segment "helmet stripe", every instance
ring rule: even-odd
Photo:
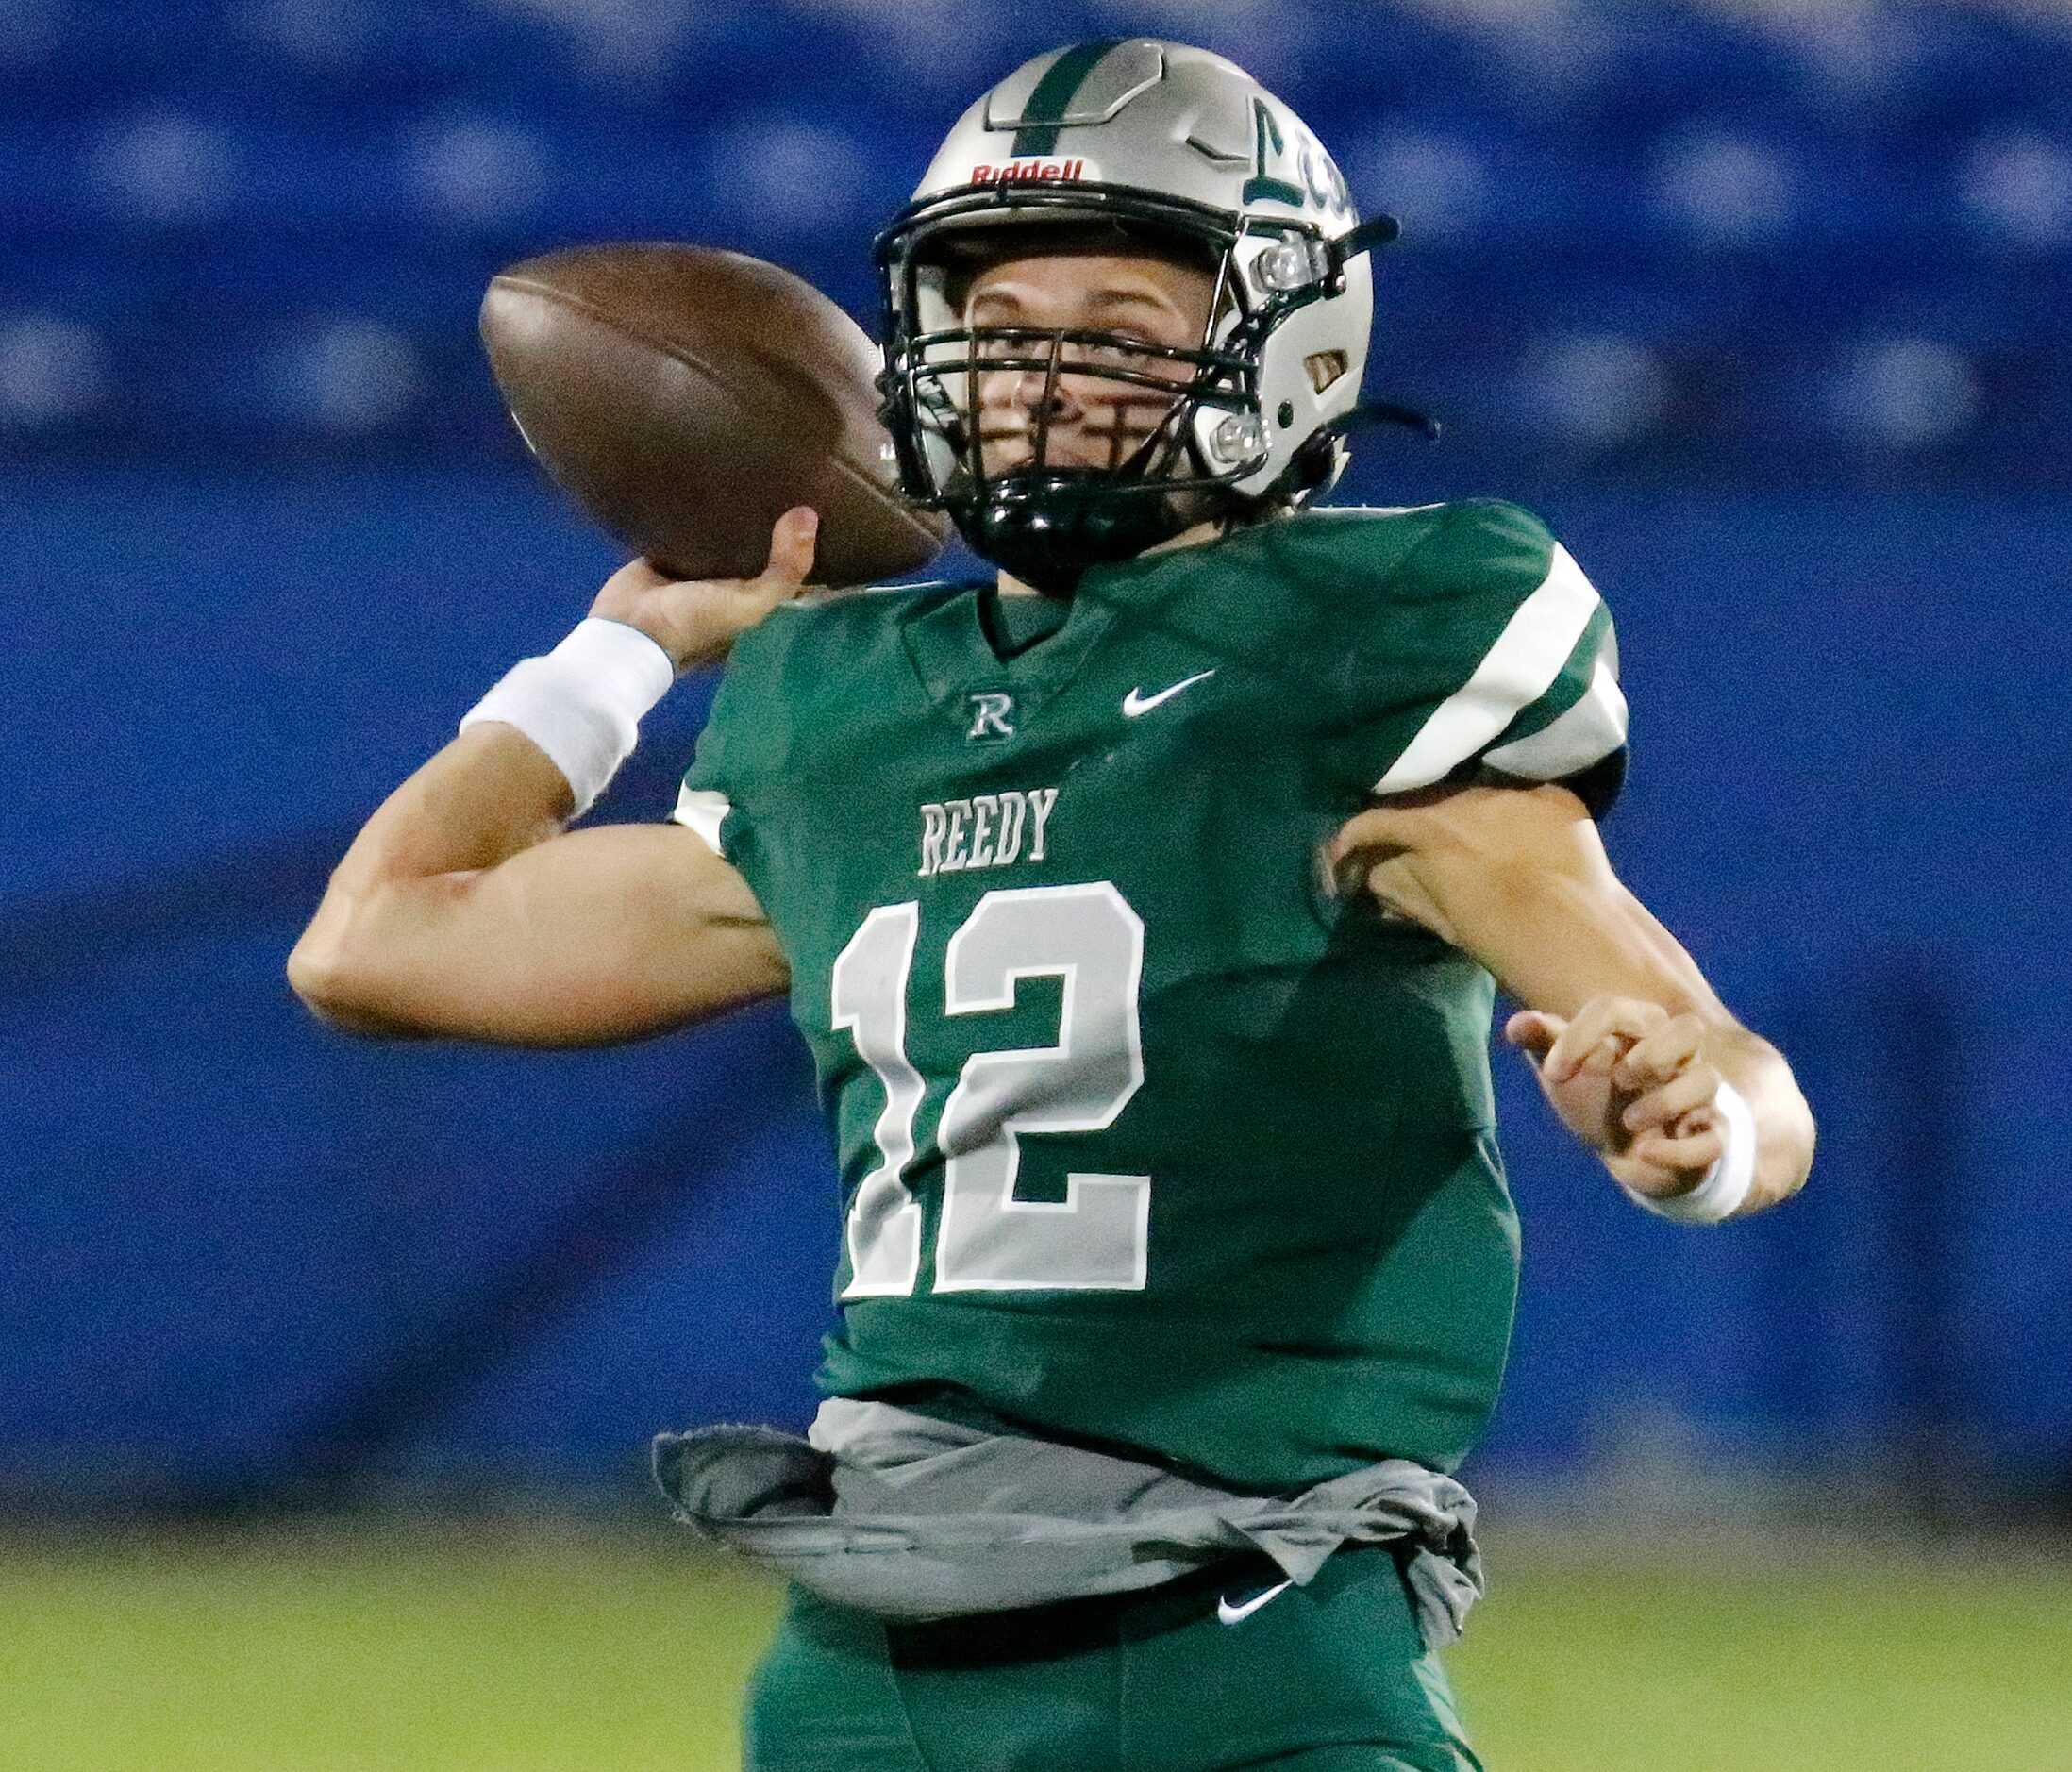
[[[1036,83],[1027,102],[1010,151],[1012,158],[1055,155],[1061,126],[1082,85],[1105,58],[1127,40],[1103,40],[1075,45],[1062,51]]]

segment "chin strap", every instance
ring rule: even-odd
[[[1395,242],[1401,235],[1401,225],[1394,215],[1379,213],[1360,223],[1331,244],[1333,256],[1340,267],[1347,260]]]
[[[1341,475],[1348,451],[1343,440],[1347,432],[1364,426],[1397,425],[1416,431],[1429,442],[1437,442],[1442,434],[1439,423],[1418,410],[1392,402],[1362,402],[1321,426],[1297,452],[1280,484],[1283,493],[1299,506],[1328,491]]]
[[[1385,424],[1400,426],[1419,432],[1428,442],[1438,442],[1443,432],[1438,421],[1414,408],[1394,402],[1375,401],[1360,403],[1322,427],[1321,433],[1338,437],[1362,426]]]
[[[1415,430],[1431,443],[1440,440],[1441,427],[1437,421],[1417,409],[1388,401],[1362,402],[1324,426],[1318,434],[1336,438],[1365,426],[1389,424]],[[1342,271],[1346,261],[1395,242],[1401,236],[1401,224],[1394,215],[1379,213],[1364,220],[1330,244],[1335,266]]]

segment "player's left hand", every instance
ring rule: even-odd
[[[1709,1028],[1696,1013],[1672,1014],[1659,1003],[1602,995],[1588,1001],[1571,1020],[1539,1011],[1522,1011],[1507,1022],[1504,1038],[1532,1062],[1544,1093],[1563,1123],[1598,1152],[1615,1179],[1635,1192],[1664,1198],[1691,1190],[1725,1150],[1724,1128],[1714,1103],[1722,1074],[1705,1055]]]

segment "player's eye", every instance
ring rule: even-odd
[[[1017,323],[1001,322],[991,327],[974,328],[973,348],[976,355],[991,359],[1014,359],[1040,361],[1047,358],[1052,345],[1046,334]]]
[[[1152,347],[1152,342],[1132,333],[1119,332],[1108,335],[1102,342],[1068,347],[1068,354],[1081,362],[1091,365],[1136,367],[1143,364]]]

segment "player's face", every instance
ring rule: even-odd
[[[1183,385],[1193,377],[1192,366],[1140,347],[1199,348],[1207,329],[1214,281],[1205,270],[1147,256],[1050,254],[1001,261],[977,275],[967,299],[964,323],[972,328],[1026,328],[1036,332],[1095,331],[1111,336],[1112,343],[1067,343],[1059,345],[1057,374],[1047,373],[1050,340],[987,341],[978,354],[1044,359],[1045,369],[1021,367],[979,374],[977,395],[982,460],[989,476],[1031,464],[1041,434],[1045,467],[1113,469],[1128,459],[1171,413],[1176,400],[1160,387],[1136,385],[1095,372],[1120,370],[1158,384]]]

